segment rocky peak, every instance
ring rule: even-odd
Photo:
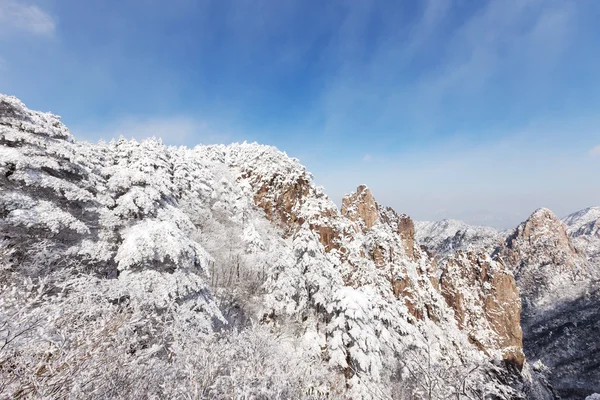
[[[594,268],[594,260],[600,260],[600,237],[594,235],[600,226],[600,208],[592,207],[567,216],[562,222],[548,209],[538,209],[511,234],[500,254],[514,271],[522,293],[523,311],[521,318],[525,351],[532,364],[539,361],[551,369],[550,382],[562,399],[583,398],[586,393],[598,390],[599,372],[597,366],[600,361],[596,343],[598,312],[600,301],[598,283],[593,281],[597,272]]]
[[[579,281],[587,279],[589,275],[588,269],[580,251],[576,250],[567,232],[565,224],[551,211],[545,208],[539,208],[527,220],[519,225],[508,237],[504,245],[495,252],[504,260],[514,273],[525,301],[525,306],[530,302],[545,302],[551,298],[563,295],[567,287],[575,285]],[[557,287],[565,290],[556,291]]]
[[[341,215],[352,221],[361,224],[364,231],[370,230],[377,222],[381,222],[390,227],[393,232],[397,234],[400,238],[404,252],[410,259],[415,259],[415,230],[414,223],[410,217],[405,214],[399,214],[390,207],[383,207],[378,204],[371,192],[366,185],[360,185],[355,192],[345,196],[342,201]]]
[[[372,228],[378,220],[379,208],[371,192],[366,185],[360,185],[355,192],[345,196],[342,201],[342,206],[341,211],[342,215],[353,221],[359,221],[363,223],[365,228],[368,229]]]
[[[574,251],[570,242],[566,231],[566,227],[558,217],[550,210],[546,208],[540,208],[533,212],[531,216],[522,224],[517,229],[517,235],[521,238],[533,244],[540,240],[545,240],[550,239],[557,245],[564,248],[569,248]]]
[[[529,259],[529,261],[533,261],[534,256],[539,256],[548,261],[555,263],[560,263],[571,264],[570,256],[577,256],[577,252],[574,247],[567,233],[565,224],[550,210],[546,208],[540,208],[533,213],[527,220],[519,225],[506,240],[506,246],[510,249]]]

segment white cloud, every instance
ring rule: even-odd
[[[148,117],[131,116],[100,126],[96,125],[92,126],[76,127],[71,131],[78,138],[91,141],[116,139],[122,136],[128,139],[142,140],[148,138],[154,137],[162,139],[163,143],[171,145],[184,145],[193,146],[197,144],[203,144],[222,143],[230,140],[230,135],[215,128],[207,122],[199,120],[186,116]]]
[[[372,158],[371,154],[368,154],[368,153],[363,156],[362,160],[366,162],[370,161]]]
[[[598,145],[589,150],[589,155],[596,157],[600,156],[600,145]]]
[[[0,0],[0,37],[12,33],[21,33],[23,32],[43,36],[50,36],[54,34],[56,26],[56,20],[49,14],[35,5],[29,4],[24,4],[23,2],[12,0]]]

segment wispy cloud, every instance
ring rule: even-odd
[[[8,35],[12,33],[26,33],[43,36],[50,36],[54,34],[56,26],[56,22],[55,18],[37,6],[32,4],[25,4],[25,2],[10,0],[0,0],[0,37]]]
[[[542,2],[535,0],[512,2],[509,7],[503,0],[491,0],[470,14],[460,15],[461,6],[458,1],[447,0],[436,2],[429,0],[407,36],[406,30],[397,29],[397,22],[385,24],[385,16],[374,16],[368,12],[350,13],[344,26],[352,26],[338,31],[338,41],[355,52],[338,54],[340,66],[336,79],[332,79],[322,95],[322,109],[326,122],[326,130],[330,132],[347,131],[353,127],[360,129],[364,126],[397,129],[413,122],[422,131],[424,127],[432,131],[443,127],[443,118],[431,118],[432,114],[443,116],[453,105],[469,99],[489,99],[490,92],[508,75],[512,82],[519,82],[532,88],[529,97],[538,96],[543,91],[534,89],[547,87],[549,78],[558,65],[565,62],[564,53],[570,46],[577,19],[576,8],[571,2]],[[368,35],[368,19],[383,18],[381,25],[385,39],[368,51],[363,49],[361,38]],[[410,66],[424,63],[430,67],[434,61],[436,66],[415,73]],[[463,23],[452,23],[458,16],[466,18]]]
[[[600,157],[600,145],[598,145],[589,150],[589,155],[590,155],[594,157]]]
[[[502,70],[512,69],[517,62],[521,72],[530,72],[528,68],[534,68],[538,74],[541,70],[550,69],[567,45],[569,28],[574,21],[573,8],[567,2],[560,6],[545,5],[535,1],[524,1],[513,7],[507,7],[505,1],[490,1],[486,7],[476,14],[454,33],[449,43],[449,55],[445,60],[445,66],[435,78],[425,84],[432,92],[432,96],[442,96],[450,91],[455,92],[458,88],[479,89]]]
[[[81,139],[91,141],[116,139],[122,136],[128,139],[142,140],[153,137],[162,139],[165,144],[174,145],[188,145],[222,143],[233,139],[231,135],[214,127],[210,123],[185,116],[149,117],[130,116],[104,125],[92,124],[72,129],[74,135]]]
[[[367,153],[363,156],[362,160],[366,162],[371,161],[372,157],[372,155]]]

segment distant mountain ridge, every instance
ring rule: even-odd
[[[503,236],[501,232],[491,227],[470,225],[460,220],[446,219],[438,221],[415,221],[415,236],[418,243],[433,252],[440,255],[445,255],[450,254],[459,250],[477,250],[484,249],[493,250],[502,240]]]
[[[550,368],[549,381],[563,398],[580,399],[594,391],[600,391],[600,355],[600,344],[596,338],[600,313],[600,236],[600,207],[590,207],[565,217],[561,220],[549,209],[541,208],[533,212],[530,217],[513,230],[498,232],[491,228],[471,226],[461,221],[445,220],[434,222],[416,222],[416,237],[419,244],[442,259],[442,265],[456,256],[463,257],[465,249],[478,250],[498,261],[502,261],[515,276],[520,291],[523,308],[521,320],[524,337],[524,351],[531,363],[540,360]]]

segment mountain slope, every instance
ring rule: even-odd
[[[583,254],[576,249],[568,235],[565,226],[552,211],[542,208],[537,210],[524,222],[519,225],[508,237],[503,248],[498,250],[497,254],[505,260],[514,272],[520,287],[525,309],[531,303],[536,311],[550,305],[555,301],[564,299],[570,296],[578,296],[581,287],[580,283],[589,281],[591,277],[589,267]]]
[[[91,144],[75,141],[58,117],[29,110],[17,98],[0,95],[0,236],[0,322],[0,334],[5,344],[0,351],[1,395],[28,397],[110,398],[235,397],[274,398],[419,398],[469,395],[519,399],[534,384],[518,371],[527,366],[520,357],[519,302],[512,275],[501,265],[486,259],[449,265],[441,282],[437,265],[415,243],[411,218],[379,205],[365,185],[346,197],[339,211],[300,163],[272,147],[250,144],[199,146],[192,149],[167,147],[155,140]],[[455,293],[472,293],[467,302],[455,302]]]
[[[565,217],[563,221],[567,227],[567,232],[573,241],[575,246],[581,251],[585,253],[590,263],[600,270],[600,207],[590,207]]]
[[[600,355],[597,334],[600,301],[596,270],[590,262],[593,257],[586,253],[589,243],[594,241],[584,239],[585,246],[578,247],[574,240],[583,238],[589,232],[594,232],[593,210],[585,210],[566,219],[571,225],[567,226],[548,209],[539,209],[513,231],[506,241],[504,247],[497,249],[497,255],[513,270],[522,295],[523,310],[522,319],[525,354],[533,364],[539,360],[549,369],[549,381],[563,399],[579,399],[600,390]]]
[[[503,238],[503,234],[490,227],[469,225],[459,220],[444,219],[440,221],[419,221],[415,222],[416,234],[416,239],[419,244],[426,247],[430,251],[440,256],[448,255],[459,250],[467,251],[484,249],[491,252],[500,244]]]
[[[600,303],[598,277],[600,234],[600,207],[591,207],[569,215],[561,221],[548,209],[538,209],[526,220],[505,236],[490,229],[473,228],[459,221],[417,222],[417,240],[440,259],[442,289],[449,303],[455,303],[459,324],[471,332],[473,342],[492,338],[481,315],[486,313],[486,292],[473,289],[465,293],[444,286],[448,280],[462,280],[465,287],[484,277],[489,269],[486,259],[492,253],[493,262],[502,264],[513,273],[521,293],[523,308],[521,316],[524,350],[528,360],[534,365],[533,376],[548,383],[537,388],[541,391],[532,398],[553,396],[553,391],[565,399],[580,399],[600,390],[599,353],[597,337]],[[468,303],[480,314],[474,316],[460,311]],[[462,251],[464,249],[484,249],[482,253]],[[504,329],[514,325],[514,321],[501,324]],[[505,335],[505,340],[515,335]],[[503,297],[497,294],[494,299]]]

